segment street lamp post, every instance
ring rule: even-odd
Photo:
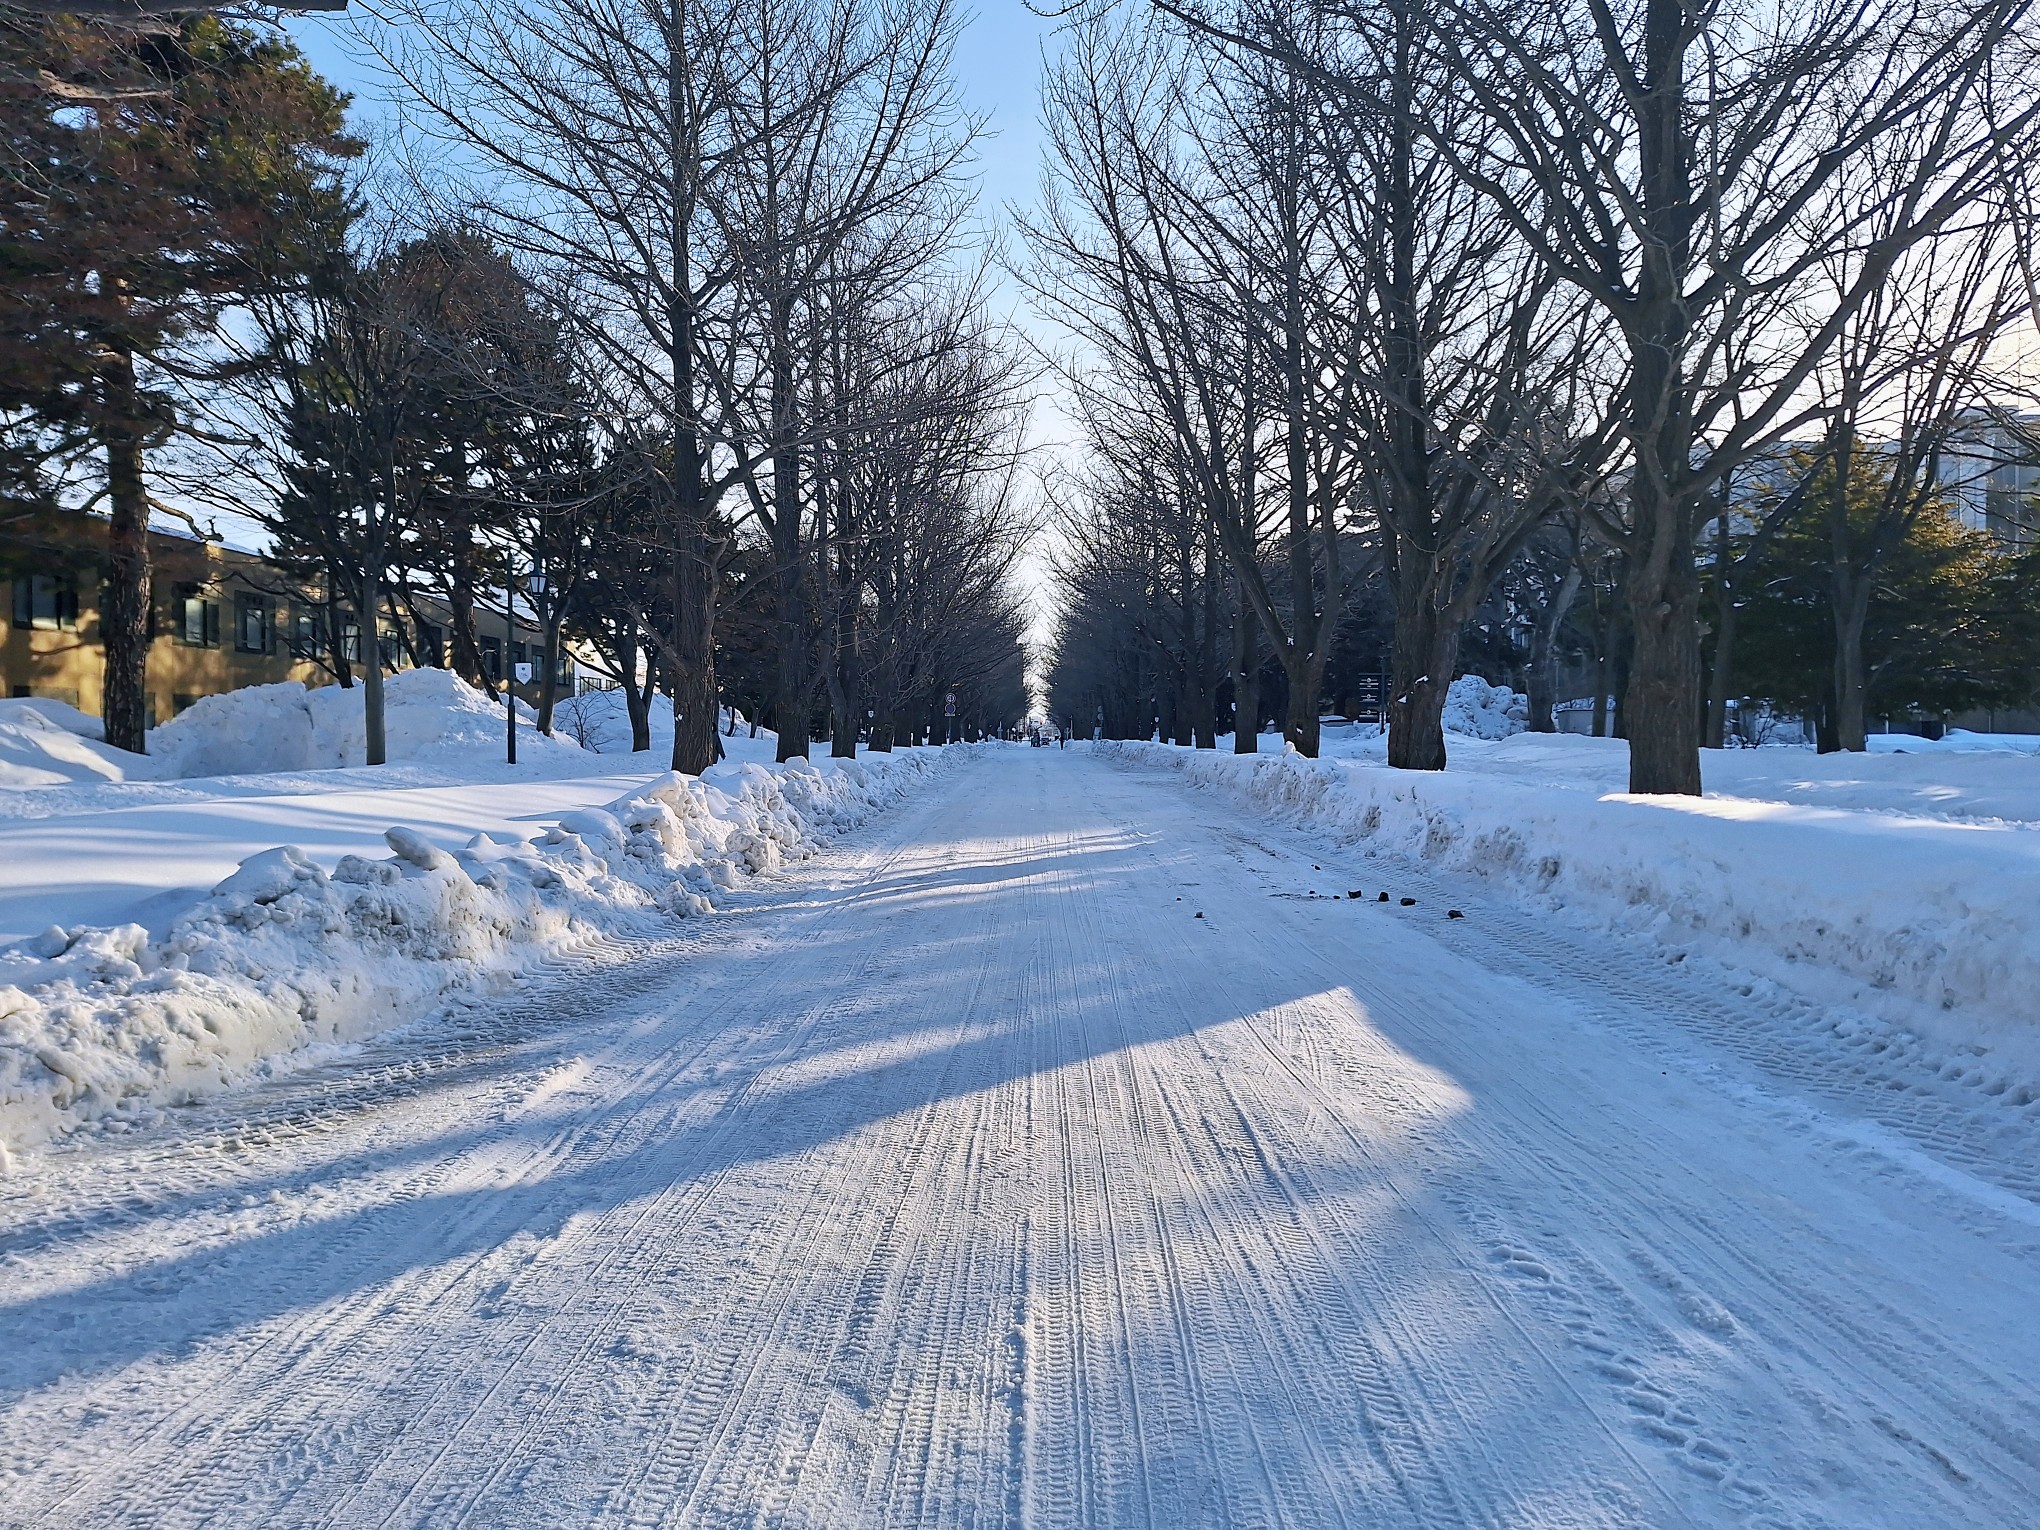
[[[514,596],[517,581],[514,570],[514,549],[506,549],[506,629],[502,660],[502,670],[506,702],[507,760],[511,766],[517,765],[517,733],[515,684],[518,678],[516,666],[512,660],[515,628]],[[525,582],[527,589],[535,600],[542,599],[547,588],[547,577],[541,566],[535,562]]]
[[[539,623],[541,639],[536,658],[531,666],[534,680],[543,688],[547,684],[546,673],[542,666],[549,662],[550,656],[546,649],[543,635],[547,630],[543,602],[548,586],[547,577],[542,564],[535,557],[531,570],[526,580],[526,587],[533,600],[534,613]]]
[[[514,607],[515,577],[513,548],[505,548],[505,605],[506,627],[500,667],[506,703],[507,737],[507,763],[514,767],[517,763],[517,735],[514,686],[514,670],[512,659],[515,626]]]

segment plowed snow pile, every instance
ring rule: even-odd
[[[157,941],[139,926],[58,928],[0,953],[0,1156],[129,1103],[168,1103],[215,1089],[265,1059],[315,1043],[347,1041],[422,1013],[436,998],[490,976],[513,973],[602,936],[653,934],[698,911],[742,876],[769,870],[903,793],[935,766],[936,752],[908,751],[866,760],[719,767],[702,780],[670,773],[605,808],[575,811],[526,843],[480,836],[451,854],[403,826],[387,830],[388,858],[343,855],[329,871],[289,845],[254,855]]]
[[[1835,1006],[1895,1022],[1957,1048],[1988,1048],[2023,1078],[2040,1077],[2040,760],[2001,755],[1820,756],[1790,749],[1708,752],[1706,798],[1632,796],[1619,789],[1628,761],[1621,740],[1523,734],[1496,743],[1453,737],[1450,768],[1439,774],[1387,769],[1378,739],[1358,739],[1338,758],[1304,759],[1293,751],[1245,757],[1152,744],[1106,745],[1124,756],[1181,770],[1194,782],[1343,841],[1491,880],[1572,920],[1645,934],[1674,956],[1692,952]]]
[[[309,688],[295,681],[241,689],[206,697],[150,734],[150,761],[163,775],[178,778],[340,768],[365,762],[365,739],[362,691],[331,686]],[[390,675],[384,682],[386,753],[392,762],[425,761],[473,755],[493,756],[504,748],[505,708],[448,671],[419,668]],[[583,752],[573,741],[526,730],[518,748],[534,760]],[[531,708],[519,702],[520,719],[527,724],[535,720]]]
[[[1444,726],[1448,732],[1486,739],[1500,739],[1525,731],[1529,697],[1504,686],[1492,685],[1478,676],[1468,675],[1454,680],[1449,686],[1444,708]]]
[[[31,789],[78,783],[149,781],[338,769],[365,763],[363,690],[288,682],[244,688],[203,698],[149,734],[147,756],[105,746],[99,721],[59,701],[34,698],[0,701],[0,789]],[[393,763],[447,763],[495,759],[504,751],[504,706],[444,669],[417,669],[392,674],[384,680],[387,759]],[[565,729],[548,738],[535,732],[533,710],[520,701],[520,754],[528,764],[566,765],[585,757],[585,750]],[[665,741],[670,751],[671,722],[666,718]]]
[[[83,717],[62,702],[13,700],[0,704],[0,790],[42,788],[84,782],[122,781],[136,775],[151,776],[151,761],[104,745],[95,735],[71,726],[67,715]]]

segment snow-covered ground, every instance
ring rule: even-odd
[[[166,793],[143,786],[201,778],[330,774],[366,760],[362,690],[284,682],[208,696],[149,733],[146,756],[105,746],[101,721],[60,701],[30,698],[0,699],[0,818],[63,812],[69,804],[91,809],[122,800],[160,800]],[[507,723],[503,706],[444,670],[423,669],[392,674],[385,682],[386,759],[420,785],[444,775],[513,779],[579,773],[595,768],[590,755],[630,753],[630,734],[621,694],[602,691],[560,698],[551,735],[537,733],[533,708],[519,701],[519,766],[505,765]],[[754,736],[739,716],[725,710],[726,748],[732,759],[771,758],[775,742],[769,731]],[[654,706],[651,756],[670,759],[673,731],[670,707]]]
[[[730,759],[694,782],[656,772],[653,756],[604,755],[527,731],[516,768],[503,764],[503,714],[451,675],[421,670],[390,681],[390,767],[344,766],[360,753],[359,694],[278,684],[206,699],[151,735],[152,755],[127,756],[96,741],[97,722],[54,703],[14,704],[0,712],[0,731],[26,737],[43,760],[97,766],[53,785],[31,770],[0,786],[0,1156],[111,1115],[130,1126],[154,1111],[417,1015],[442,998],[608,940],[656,933],[727,888],[897,796],[930,768],[926,751],[849,766],[766,768],[776,741],[742,731],[728,740]]]
[[[1515,883],[1206,789],[1118,750],[980,749],[844,841],[724,898],[725,913],[610,951],[130,1134],[78,1133],[0,1184],[0,1517],[26,1525],[1582,1526],[2025,1527],[2040,1492],[2040,1109],[1830,1025],[1826,1006],[1655,957],[1648,933],[1554,918]],[[1599,810],[1590,783],[1537,790]],[[1465,779],[1506,797],[1502,768]]]
[[[1666,960],[1698,962],[1750,992],[1776,988],[1823,1003],[1840,1029],[1887,1026],[1936,1066],[1979,1075],[2015,1095],[2040,1094],[2040,757],[2027,753],[1960,750],[1825,756],[1794,748],[1707,752],[1704,799],[1633,797],[1626,793],[1627,745],[1619,740],[1522,733],[1494,740],[1453,734],[1445,773],[1393,772],[1372,729],[1328,736],[1321,760],[1301,760],[1270,736],[1254,758],[1141,743],[1108,747],[1186,773],[1193,782],[1336,841],[1478,876],[1517,901],[1569,923],[1641,936]]]

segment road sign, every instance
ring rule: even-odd
[[[533,680],[534,666],[529,663],[516,663],[513,668],[517,682],[523,684],[529,684]]]
[[[1353,720],[1363,722],[1379,722],[1385,719],[1384,699],[1386,691],[1386,678],[1379,674],[1357,676],[1352,683]]]
[[[951,692],[945,695],[945,716],[952,717],[957,716],[957,699],[955,693]]]

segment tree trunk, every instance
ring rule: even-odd
[[[1695,440],[1690,383],[1684,372],[1690,318],[1686,292],[1694,230],[1692,178],[1697,161],[1688,116],[1685,65],[1696,38],[1686,0],[1645,0],[1642,34],[1644,92],[1638,104],[1637,164],[1644,235],[1639,254],[1636,296],[1626,328],[1631,371],[1627,409],[1637,458],[1629,482],[1634,548],[1627,570],[1627,606],[1630,618],[1630,671],[1621,702],[1620,727],[1631,742],[1629,790],[1641,794],[1700,795],[1700,723],[1699,582],[1694,556],[1694,507],[1690,495]]]
[[[152,583],[147,533],[149,514],[139,397],[132,357],[116,350],[104,364],[101,374],[106,423],[103,427],[110,507],[106,563],[100,605],[104,666],[101,704],[105,743],[135,753],[146,753],[148,621]]]
[[[1630,792],[1642,794],[1700,795],[1699,732],[1700,659],[1698,633],[1699,590],[1689,554],[1630,570],[1626,591],[1631,630],[1630,667],[1621,702],[1621,729],[1630,742]]]
[[[1321,737],[1319,695],[1322,678],[1309,658],[1299,655],[1293,662],[1286,653],[1284,667],[1288,688],[1288,701],[1284,739],[1306,757],[1315,758],[1319,754]]]
[[[1737,604],[1734,576],[1735,560],[1731,557],[1726,507],[1716,515],[1716,554],[1715,558],[1717,615],[1713,659],[1709,669],[1703,748],[1721,749],[1727,746],[1727,709],[1732,683]]]
[[[895,709],[892,660],[884,657],[879,664],[870,703],[873,714],[868,750],[873,753],[890,753],[895,745]]]
[[[858,720],[855,715],[856,699],[851,692],[840,656],[827,676],[830,705],[830,754],[832,758],[856,758]]]
[[[631,752],[636,753],[648,752],[651,748],[650,704],[653,691],[648,684],[642,692],[634,681],[626,680],[624,686],[626,708],[631,734]]]
[[[560,621],[552,619],[545,623],[541,660],[543,666],[540,681],[540,696],[537,714],[537,728],[544,735],[551,736],[558,688],[557,676],[561,641]]]
[[[778,762],[808,756],[810,698],[805,567],[799,455],[791,442],[796,428],[794,364],[792,352],[790,300],[782,298],[771,304],[771,408],[774,445],[772,539],[775,561],[777,652],[777,692],[774,708]]]
[[[1194,642],[1187,630],[1188,610],[1186,601],[1185,650],[1170,667],[1167,705],[1170,718],[1169,738],[1179,747],[1190,747],[1194,739],[1194,696],[1196,691],[1191,652]]]
[[[365,763],[375,767],[387,763],[384,693],[379,633],[379,614],[381,605],[385,526],[398,501],[396,471],[393,458],[385,462],[385,503],[381,512],[371,503],[365,507],[361,599],[357,620],[361,649],[360,658],[363,680]]]
[[[1733,663],[1738,611],[1733,602],[1725,602],[1720,609],[1715,635],[1713,660],[1709,671],[1706,722],[1703,747],[1722,750],[1727,744],[1727,711],[1733,683]]]
[[[1232,659],[1234,698],[1233,752],[1237,755],[1256,753],[1258,748],[1260,655],[1259,650],[1260,623],[1252,605],[1242,592],[1237,597],[1234,623]]]
[[[1203,568],[1202,620],[1197,649],[1195,710],[1193,718],[1196,748],[1216,750],[1216,696],[1218,685],[1217,662],[1217,631],[1219,607],[1219,584],[1216,547],[1207,540]]]
[[[675,556],[675,601],[670,672],[675,727],[670,768],[683,774],[698,775],[715,763],[719,742],[717,732],[718,699],[713,646],[716,595],[714,558],[703,519],[691,514],[683,520]]]
[[[1556,673],[1557,637],[1583,582],[1583,574],[1577,563],[1570,564],[1561,582],[1540,618],[1533,635],[1533,646],[1528,676],[1529,708],[1527,731],[1545,733],[1557,731],[1553,711],[1556,700]]]
[[[1603,618],[1597,636],[1597,648],[1594,674],[1595,692],[1592,702],[1590,727],[1591,735],[1598,738],[1609,736],[1609,722],[1608,703],[1610,666],[1608,622]]]
[[[1397,602],[1391,658],[1387,762],[1392,768],[1428,771],[1445,770],[1447,762],[1442,713],[1458,638],[1458,623],[1436,609],[1425,581],[1411,577],[1404,582],[1418,587]]]
[[[1863,649],[1871,582],[1866,576],[1844,575],[1838,569],[1832,606],[1835,647],[1833,659],[1833,741],[1837,751],[1864,752],[1867,748],[1867,668]]]
[[[641,659],[646,656],[636,612],[634,607],[622,618],[616,634],[613,657],[619,686],[623,695],[631,738],[631,753],[645,752],[651,749],[650,722],[651,697],[656,694],[656,652],[650,665],[646,665],[646,679],[641,686],[637,678]]]
[[[322,639],[328,655],[329,664],[341,689],[352,689],[354,685],[353,667],[345,652],[343,628],[343,607],[340,581],[334,577],[329,564],[324,595],[324,628]]]
[[[475,582],[469,558],[458,554],[455,563],[456,577],[449,583],[448,602],[450,616],[449,655],[453,669],[464,679],[492,698],[496,695],[495,681],[488,674],[480,651],[474,591]]]

